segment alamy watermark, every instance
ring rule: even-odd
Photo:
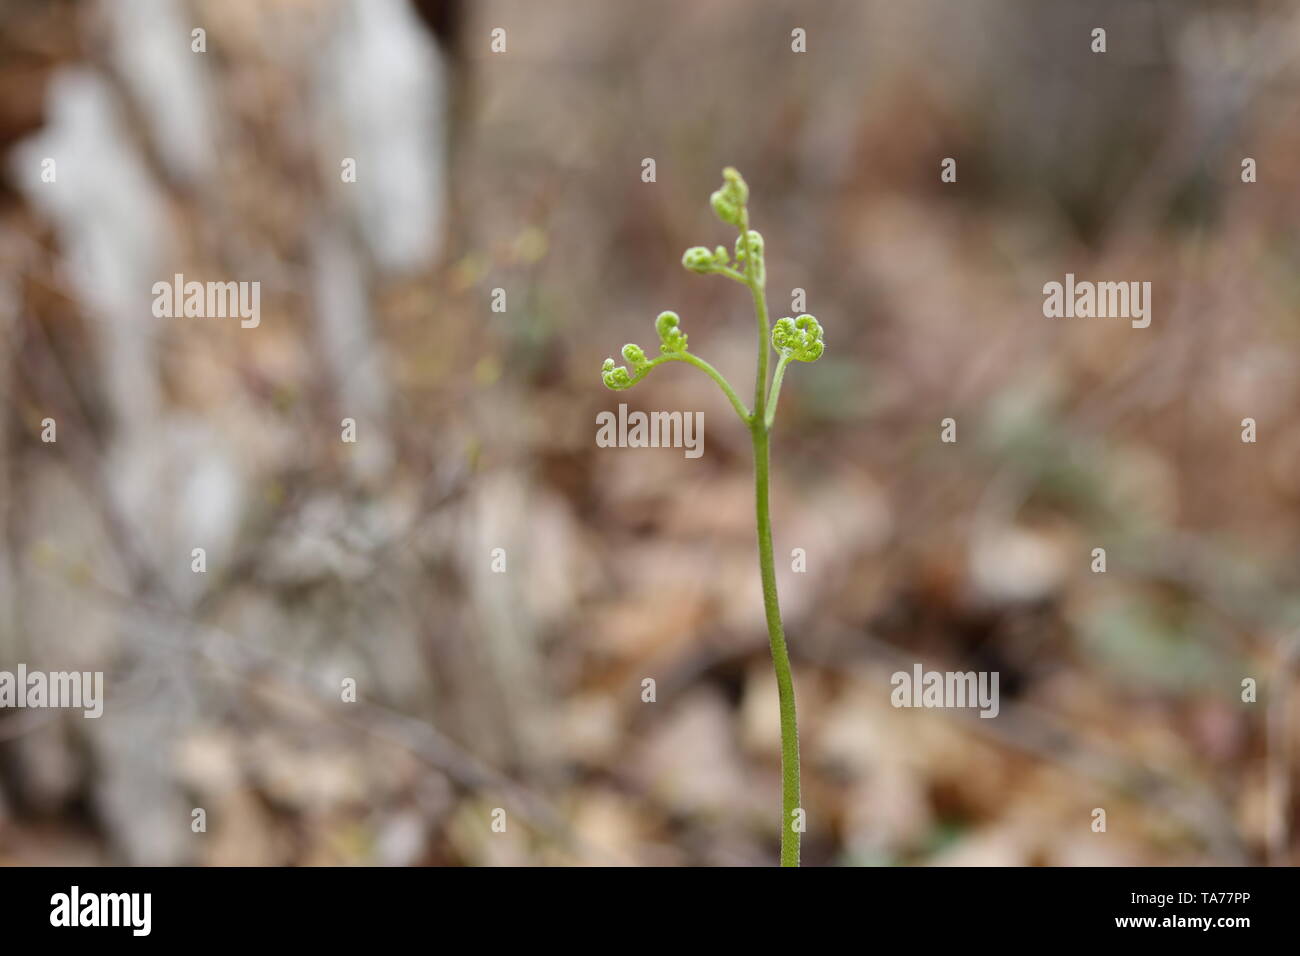
[[[213,318],[239,317],[242,328],[256,328],[260,323],[260,281],[211,281],[204,283],[196,281],[185,281],[183,274],[175,274],[172,282],[160,281],[153,284],[151,291],[154,296],[152,310],[154,317],[165,318],[190,317]]]
[[[955,672],[923,671],[922,664],[916,663],[911,673],[899,670],[893,674],[890,682],[894,689],[891,693],[891,704],[896,708],[922,707],[927,708],[980,708],[980,718],[995,718],[999,712],[999,672]]]
[[[613,411],[602,411],[595,416],[597,426],[596,443],[598,447],[666,447],[683,448],[685,458],[700,458],[704,449],[704,427],[703,412],[650,412],[636,411],[628,412],[626,403],[619,403],[617,416]]]
[[[28,671],[26,664],[19,664],[16,672],[0,671],[0,710],[11,708],[83,709],[85,718],[99,718],[103,712],[103,672],[58,671],[52,672]]]
[[[132,935],[139,937],[151,935],[151,892],[117,893],[102,893],[82,892],[79,886],[73,885],[68,893],[56,893],[51,898],[50,925],[54,927],[124,927],[132,929]]]
[[[1050,318],[1129,318],[1133,328],[1147,328],[1151,321],[1151,281],[1109,282],[1076,281],[1073,273],[1066,273],[1065,283],[1050,281],[1043,285],[1044,302],[1043,315]]]

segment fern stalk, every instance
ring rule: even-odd
[[[656,365],[682,360],[701,369],[717,383],[750,431],[754,456],[756,526],[764,609],[779,698],[782,762],[782,818],[779,861],[783,867],[800,865],[801,799],[799,751],[793,678],[780,612],[775,572],[769,499],[770,437],[784,374],[790,361],[815,362],[824,351],[823,331],[812,315],[782,318],[771,328],[765,293],[764,238],[749,227],[747,185],[734,168],[724,169],[724,184],[711,197],[712,208],[722,221],[738,228],[734,263],[726,248],[691,247],[683,256],[683,266],[696,273],[720,275],[747,286],[753,300],[758,332],[757,364],[753,412],[746,408],[729,382],[712,365],[687,352],[687,338],[675,313],[662,312],[655,323],[661,341],[660,356],[649,360],[639,345],[627,344],[621,353],[631,367],[615,365],[613,358],[605,359],[601,378],[607,387],[620,391],[634,386]],[[769,343],[779,356],[775,371],[769,382]]]

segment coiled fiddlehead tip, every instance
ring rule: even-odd
[[[719,245],[713,252],[702,246],[695,246],[686,250],[682,258],[682,265],[690,271],[704,275],[711,274],[730,265],[730,258],[725,247]]]
[[[816,318],[808,314],[803,314],[796,318],[785,317],[775,323],[772,333],[772,345],[782,356],[802,362],[813,362],[820,358],[824,351],[823,330]]]
[[[735,249],[735,257],[738,262],[743,262],[747,254],[747,248],[746,237],[748,237],[748,245],[753,251],[756,259],[762,260],[764,252],[764,241],[762,235],[757,231],[751,229],[737,238]]]
[[[741,233],[736,242],[735,251],[737,263],[743,265],[752,250],[754,260],[752,274],[755,280],[761,285],[765,284],[765,271],[764,240],[760,233],[752,229]]]
[[[746,182],[735,167],[729,166],[723,169],[724,184],[723,188],[732,192],[738,205],[743,205],[747,204],[749,196],[749,189]]]
[[[640,372],[648,363],[644,350],[636,344],[629,343],[623,347],[621,353],[624,359],[631,365],[633,372]]]
[[[680,318],[675,312],[665,311],[660,314],[656,321],[656,330],[661,341],[661,351],[666,354],[685,352],[687,348],[687,335],[679,329]]]
[[[702,246],[696,246],[686,250],[682,258],[682,264],[687,270],[701,274],[708,274],[714,271],[715,265],[713,254],[706,248]]]
[[[718,217],[724,222],[738,227],[742,225],[749,194],[748,186],[734,167],[728,167],[723,170],[724,184],[711,195],[711,204]]]
[[[633,383],[631,376],[626,367],[616,365],[613,358],[607,358],[604,362],[601,375],[604,385],[611,390],[621,390],[630,388]]]

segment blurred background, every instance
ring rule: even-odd
[[[671,365],[624,394],[605,391],[597,370],[628,340],[652,345],[657,312],[678,310],[693,348],[751,393],[754,323],[744,289],[681,269],[684,248],[733,241],[707,205],[725,164],[747,176],[777,317],[800,288],[826,330],[826,357],[787,376],[774,437],[773,516],[783,612],[794,661],[804,758],[808,865],[1288,864],[1296,861],[1296,642],[1300,619],[1300,280],[1300,8],[1287,2],[687,2],[612,4],[592,0],[3,0],[0,35],[0,669],[103,670],[105,715],[14,709],[0,713],[0,864],[765,865],[775,862],[780,801],[777,708],[758,586],[748,436],[705,376]],[[913,667],[1000,672],[1001,714],[892,709],[889,676]],[[705,453],[595,447],[595,415],[618,406],[705,413]],[[1043,318],[1043,283],[1078,278],[1152,282],[1152,322]],[[196,281],[260,281],[261,322],[153,317],[151,285],[179,273]],[[957,159],[957,183],[939,182],[944,157]],[[957,443],[938,441],[945,417],[957,421]],[[790,571],[791,549],[806,550],[807,573]]]

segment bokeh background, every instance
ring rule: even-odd
[[[1296,860],[1296,640],[1300,619],[1300,282],[1300,8],[1287,2],[816,2],[525,0],[3,0],[0,20],[0,669],[104,670],[107,702],[100,721],[61,711],[0,712],[0,863],[18,864],[749,865],[775,862],[779,803],[778,722],[756,570],[748,438],[710,381],[684,366],[664,367],[630,393],[606,392],[597,369],[627,341],[653,343],[656,313],[680,311],[693,348],[750,393],[754,328],[744,289],[680,269],[684,248],[732,241],[706,202],[728,164],[747,176],[778,317],[799,287],[827,331],[826,357],[788,375],[774,439],[773,508],[782,601],[796,672],[811,864],[1285,864]],[[595,447],[595,414],[618,405],[705,412],[706,454]],[[1000,672],[1001,715],[891,708],[889,674],[924,667]],[[1064,277],[1153,282],[1153,322],[1043,318],[1041,287]],[[260,281],[262,323],[153,317],[150,286],[178,272],[195,281]],[[958,182],[940,183],[942,158],[958,159]],[[808,573],[788,571],[794,547],[806,549]],[[943,418],[957,420],[957,443],[938,441]],[[1244,417],[1258,421],[1258,443],[1239,440]],[[358,442],[340,441],[342,418],[357,420]],[[1095,26],[1107,29],[1107,53],[1089,50]],[[1257,161],[1258,183],[1241,182],[1242,158]],[[206,548],[208,572],[191,572],[193,547]],[[1094,547],[1107,549],[1107,573],[1090,571]],[[43,418],[57,420],[57,443],[40,441]]]

